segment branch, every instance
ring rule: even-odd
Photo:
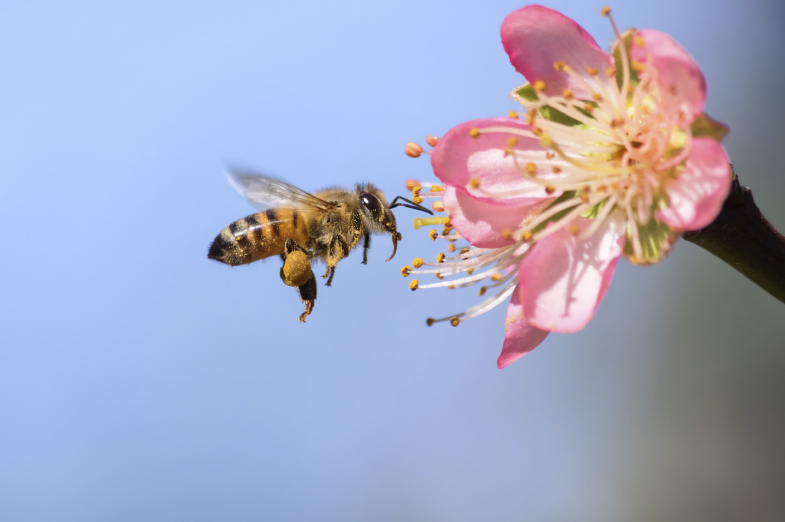
[[[685,232],[681,235],[684,239],[701,247],[723,260],[779,300],[785,303],[785,237],[781,234],[765,219],[755,203],[750,188],[741,187],[734,171],[731,189],[720,213],[713,222],[701,230]]]

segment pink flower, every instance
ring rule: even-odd
[[[728,130],[702,113],[707,89],[699,66],[670,36],[654,30],[630,30],[620,34],[611,18],[616,37],[610,55],[599,48],[591,36],[575,22],[554,10],[532,4],[506,16],[501,29],[502,43],[514,67],[530,81],[511,94],[526,107],[526,115],[476,120],[453,127],[430,151],[433,171],[446,186],[443,192],[416,193],[421,197],[439,197],[457,234],[441,235],[453,241],[460,236],[473,246],[456,256],[411,273],[461,277],[428,285],[412,284],[416,288],[470,286],[490,277],[493,283],[480,289],[500,288],[497,294],[470,310],[428,324],[449,319],[454,325],[486,311],[512,296],[507,312],[505,342],[497,365],[504,368],[537,346],[549,332],[578,332],[591,320],[612,279],[618,260],[622,255],[637,264],[654,264],[665,256],[681,231],[701,229],[716,218],[730,187],[730,169],[726,153],[718,141]]]

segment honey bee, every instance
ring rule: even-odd
[[[310,263],[317,259],[325,262],[326,270],[323,276],[328,287],[332,285],[336,264],[363,241],[362,263],[366,265],[371,233],[388,233],[392,236],[393,252],[388,261],[394,258],[401,235],[397,230],[395,217],[391,209],[401,205],[431,213],[428,209],[399,196],[389,205],[382,191],[369,183],[357,184],[352,191],[341,188],[329,188],[310,194],[278,179],[248,172],[230,171],[226,174],[231,184],[255,207],[262,211],[237,220],[221,231],[209,247],[208,258],[233,266],[245,264],[277,255],[284,261],[279,275],[284,283],[297,288],[306,310],[297,319],[302,323],[313,310],[317,292],[316,282]],[[411,204],[398,203],[399,199]]]

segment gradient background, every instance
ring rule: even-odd
[[[278,280],[278,261],[231,269],[205,259],[208,243],[224,226],[254,210],[228,185],[221,171],[228,161],[281,176],[308,190],[371,179],[390,194],[402,194],[405,178],[430,179],[429,161],[407,159],[402,147],[468,119],[505,114],[514,104],[505,95],[521,81],[500,45],[499,28],[504,15],[524,4],[511,1],[167,2],[3,2],[0,6],[2,89],[0,123],[0,232],[4,238],[0,274],[0,521],[246,520],[327,521],[542,521],[785,520],[785,307],[706,252],[684,242],[656,268],[636,268],[623,261],[596,318],[578,335],[551,335],[540,348],[502,372],[494,366],[503,338],[504,306],[459,327],[425,327],[424,318],[449,314],[477,301],[474,292],[410,291],[397,270],[416,256],[434,257],[436,246],[411,228],[412,211],[398,211],[404,239],[393,263],[390,240],[377,236],[366,267],[356,252],[339,265],[333,288],[320,287],[314,315],[302,326],[295,319],[302,310],[295,291]],[[672,34],[701,63],[709,85],[707,112],[733,127],[726,145],[740,177],[774,225],[785,230],[785,102],[785,7],[778,0],[739,1],[614,1],[614,13],[620,26],[654,27]],[[572,16],[605,47],[613,33],[597,2],[558,1],[548,4]]]

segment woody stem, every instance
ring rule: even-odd
[[[776,230],[765,218],[755,203],[750,189],[741,186],[734,171],[731,189],[720,213],[713,222],[701,230],[685,232],[681,235],[684,239],[701,247],[723,260],[779,300],[785,303],[785,237]]]

